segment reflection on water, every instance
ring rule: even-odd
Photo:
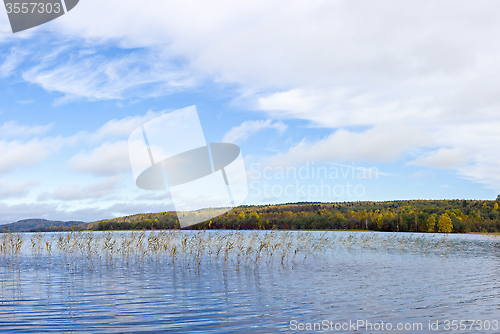
[[[228,260],[222,255],[228,247],[236,247],[235,239],[220,250],[219,259],[205,247],[198,260],[192,247],[190,255],[178,254],[174,262],[168,250],[162,255],[147,254],[146,245],[142,257],[131,249],[128,257],[118,250],[112,257],[96,243],[94,248],[80,253],[69,246],[64,253],[57,245],[58,238],[68,234],[45,234],[42,241],[52,239],[50,257],[45,249],[37,249],[31,241],[36,239],[33,234],[24,234],[21,248],[17,254],[3,252],[0,263],[0,331],[12,333],[35,332],[144,333],[167,332],[244,332],[255,333],[292,332],[291,320],[304,324],[325,321],[339,323],[361,320],[373,323],[423,323],[423,331],[393,331],[403,333],[450,333],[445,330],[445,320],[500,320],[500,238],[477,235],[451,235],[446,237],[415,234],[348,232],[312,232],[313,238],[295,238],[280,238],[282,232],[274,232],[282,248],[291,240],[309,240],[309,247],[317,247],[317,251],[306,257],[307,247],[299,248],[300,255],[282,262],[279,255],[269,258],[263,250],[260,260],[249,258],[246,262],[241,254],[247,252],[251,242],[258,246],[265,239],[265,232],[241,232],[249,237],[241,239],[240,250],[228,251]],[[131,239],[130,234],[114,232],[108,242],[115,240],[117,249],[122,241]],[[190,237],[194,232],[185,231],[169,242],[182,246],[183,237]],[[438,320],[439,330],[428,331],[428,323]],[[95,239],[105,242],[105,234],[95,233]],[[473,330],[461,332],[500,332],[491,330]],[[251,241],[247,239],[256,233],[261,237]],[[377,332],[359,328],[357,333]],[[317,246],[321,239],[323,247]]]

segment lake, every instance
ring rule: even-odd
[[[34,234],[0,234],[0,332],[17,333],[161,333],[166,332],[225,333],[329,332],[344,333],[500,333],[500,237],[484,235],[444,235],[367,232],[197,231],[101,232]]]

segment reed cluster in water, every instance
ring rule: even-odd
[[[197,231],[162,230],[160,231],[143,231],[125,232],[111,231],[103,232],[79,231],[63,233],[35,233],[31,234],[11,233],[0,234],[0,256],[4,263],[10,264],[23,257],[34,257],[37,263],[57,260],[67,265],[86,265],[92,268],[96,265],[141,263],[148,261],[168,262],[190,267],[199,267],[203,264],[221,264],[225,267],[231,265],[237,268],[241,266],[258,266],[263,263],[284,265],[299,263],[314,255],[350,251],[363,250],[408,252],[427,254],[431,253],[444,254],[454,251],[466,251],[471,245],[471,241],[443,236],[433,237],[426,235],[366,233],[344,233],[293,231]]]

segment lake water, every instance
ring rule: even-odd
[[[241,260],[234,249],[224,260],[206,250],[197,255],[178,255],[174,262],[170,256],[160,254],[140,256],[137,252],[129,256],[122,252],[99,254],[103,250],[87,249],[88,253],[58,249],[57,238],[68,234],[45,234],[40,240],[52,242],[51,255],[31,242],[34,234],[23,234],[23,248],[16,254],[3,250],[0,263],[0,332],[15,333],[161,333],[165,332],[224,333],[246,332],[252,333],[303,332],[322,332],[351,333],[500,333],[500,238],[480,235],[436,235],[351,232],[311,232],[309,236],[327,238],[329,244],[305,256],[312,243],[300,250],[294,259],[290,253],[282,264],[279,256]],[[182,236],[194,233],[187,230],[176,235],[177,241],[182,243]],[[108,233],[119,241],[123,232]],[[240,232],[254,235],[263,235],[267,232]],[[273,238],[278,239],[283,232],[277,231]],[[104,234],[95,233],[103,243]],[[304,231],[287,234],[296,237]],[[231,232],[209,232],[226,234]]]

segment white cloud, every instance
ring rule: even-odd
[[[15,121],[10,121],[3,124],[0,128],[0,136],[5,137],[22,137],[39,136],[44,134],[50,130],[54,126],[54,122],[43,126],[38,125],[32,126],[22,125]]]
[[[102,181],[83,187],[75,185],[64,185],[60,186],[52,193],[45,193],[39,196],[39,200],[53,199],[65,201],[72,200],[94,199],[113,194],[116,190],[117,187],[122,180],[122,178],[118,176],[114,176]]]
[[[489,62],[494,63],[500,48],[494,43],[500,26],[495,17],[488,14],[498,11],[499,5],[494,2],[484,2],[472,7],[466,2],[444,1],[427,5],[410,2],[387,1],[379,5],[366,0],[355,4],[346,1],[285,1],[271,2],[262,0],[234,2],[219,0],[205,4],[198,1],[167,2],[159,0],[149,0],[147,6],[134,2],[89,0],[79,4],[77,9],[45,26],[59,32],[69,40],[78,40],[81,49],[63,63],[70,65],[37,68],[27,72],[30,79],[49,89],[94,98],[115,98],[123,96],[123,91],[133,87],[124,78],[138,84],[170,82],[169,65],[191,78],[210,76],[211,80],[240,84],[244,91],[284,92],[294,89],[334,89],[368,92],[383,86],[390,92],[409,81],[415,86],[426,87],[429,82],[444,84],[439,91],[448,93],[446,86],[458,76],[471,80],[478,74],[482,77]],[[126,51],[110,60],[106,53],[99,50],[99,45],[117,45]],[[145,48],[135,54],[132,48]]]
[[[464,123],[454,124],[445,123],[440,126],[435,126],[431,133],[431,140],[433,149],[425,151],[409,162],[409,164],[413,165],[438,168],[443,168],[455,171],[459,175],[474,182],[482,184],[491,189],[500,190],[500,177],[498,171],[500,168],[500,158],[495,152],[495,147],[500,146],[500,133],[496,130],[500,125],[500,120],[490,119],[487,123],[481,119],[477,119]]]
[[[20,124],[16,121],[10,121],[3,124],[0,128],[0,136],[4,138],[27,138],[37,136],[42,138],[34,138],[27,140],[0,140],[0,173],[10,172],[21,166],[35,166],[45,160],[48,156],[57,152],[62,148],[80,146],[84,143],[93,144],[100,143],[100,145],[89,152],[82,151],[73,156],[68,163],[71,170],[102,176],[114,175],[130,169],[127,141],[103,141],[127,137],[136,128],[142,124],[164,113],[164,111],[156,112],[148,111],[145,115],[137,116],[130,116],[119,119],[110,120],[94,132],[83,131],[68,137],[42,137],[53,128],[54,124],[28,126]]]
[[[457,168],[465,166],[468,161],[470,157],[470,153],[463,149],[459,148],[448,149],[450,148],[440,148],[427,155],[423,155],[419,157],[410,163],[419,166],[424,166],[442,168]]]
[[[19,140],[13,141],[0,140],[0,155],[3,159],[0,159],[0,173],[9,172],[21,166],[32,166],[37,164],[44,160],[48,155],[60,149],[62,143],[60,139],[41,139],[36,138],[26,142],[18,141]]]
[[[119,119],[110,120],[94,132],[83,131],[68,137],[43,137],[55,124],[29,126],[20,124],[15,121],[6,122],[0,128],[0,136],[4,138],[18,138],[38,136],[42,138],[34,138],[27,140],[0,140],[0,154],[2,158],[0,162],[0,173],[10,172],[21,166],[35,166],[45,160],[48,156],[57,152],[64,148],[81,147],[83,142],[89,145],[100,144],[89,151],[83,150],[76,154],[69,160],[68,165],[72,170],[102,176],[108,176],[130,170],[127,141],[118,139],[128,137],[133,130],[142,124],[164,113],[164,111],[156,112],[149,111],[145,115],[137,116],[130,116]]]
[[[81,44],[77,47],[70,43],[53,52],[41,51],[37,52],[38,65],[29,67],[23,74],[24,79],[48,90],[62,92],[67,98],[118,99],[130,96],[154,96],[178,89],[190,88],[208,78],[211,82],[236,84],[245,102],[273,119],[302,119],[314,126],[332,128],[332,134],[317,142],[305,141],[292,146],[289,151],[268,159],[272,163],[298,163],[305,160],[327,160],[336,159],[380,161],[390,162],[409,155],[415,165],[450,168],[465,177],[500,188],[497,177],[500,159],[493,151],[499,144],[500,96],[497,91],[500,84],[500,45],[496,41],[500,32],[500,22],[494,13],[499,11],[500,3],[492,1],[473,3],[447,0],[433,3],[387,1],[380,3],[369,1],[284,1],[272,2],[260,0],[236,3],[222,0],[206,3],[192,1],[170,2],[151,0],[147,6],[139,2],[86,0],[73,11],[49,24]],[[119,56],[110,56],[109,48],[117,45],[123,49]],[[101,131],[108,133],[120,132],[118,122]],[[94,153],[80,153],[82,163]],[[352,126],[363,126],[369,130],[353,131]],[[8,66],[6,73],[12,74],[16,67]],[[233,140],[244,139],[233,132]],[[61,59],[62,50],[71,55]],[[105,174],[118,169],[111,167]]]
[[[454,123],[450,121],[441,123],[429,124],[415,119],[412,126],[401,120],[397,122],[387,122],[362,131],[357,132],[344,129],[340,129],[318,141],[310,141],[304,140],[292,146],[288,151],[263,158],[260,164],[272,166],[294,166],[305,162],[352,161],[361,161],[375,163],[391,163],[403,158],[411,165],[434,168],[447,169],[466,179],[482,184],[491,189],[500,190],[500,177],[498,173],[500,169],[500,157],[495,152],[495,147],[500,147],[500,133],[496,132],[500,125],[500,120],[492,120],[486,123],[481,120]]]
[[[297,88],[282,92],[274,93],[257,98],[257,108],[277,118],[300,119],[308,121],[314,126],[337,128],[352,126],[367,126],[395,122],[401,122],[410,123],[414,121],[431,120],[442,117],[442,110],[429,104],[425,97],[412,96],[406,98],[402,89],[398,88],[401,94],[393,99],[380,98],[387,92],[379,92],[380,88],[374,88],[367,92],[361,92],[343,88]]]
[[[116,142],[105,142],[101,145],[90,152],[80,152],[71,158],[68,164],[69,168],[72,170],[83,173],[88,173],[100,176],[109,176],[118,174],[127,171],[131,171],[128,149],[128,141],[118,141]]]
[[[12,184],[7,180],[0,180],[0,198],[6,198],[19,197],[25,195],[32,188],[41,183],[36,180],[31,180],[19,183]]]
[[[304,140],[293,146],[285,153],[280,153],[263,159],[263,164],[275,167],[295,166],[305,162],[355,161],[390,162],[394,161],[406,151],[431,144],[426,134],[418,129],[400,125],[399,127],[395,127],[380,125],[364,132],[354,132],[342,129],[337,131],[326,137],[316,142],[309,142]]]
[[[286,125],[280,121],[273,123],[271,119],[267,119],[269,120],[245,121],[240,125],[233,128],[223,136],[222,142],[229,143],[235,143],[235,142],[247,139],[250,136],[264,129],[276,129],[281,135],[287,129],[287,125]]]
[[[167,2],[150,0],[147,7],[135,2],[89,0],[79,5],[78,11],[54,21],[53,25],[70,35],[81,36],[94,43],[116,41],[124,47],[161,47],[168,51],[168,57],[180,57],[187,60],[193,69],[216,76],[218,80],[262,87],[296,87],[308,83],[315,86],[348,80],[352,83],[367,75],[372,77],[404,79],[410,76],[457,73],[475,62],[475,50],[491,51],[499,48],[489,41],[496,39],[498,23],[495,17],[487,14],[498,11],[498,3],[484,2],[473,7],[464,2],[445,1],[426,6],[420,3],[389,1],[379,4],[364,1],[354,4],[347,1],[284,1],[272,2],[260,0],[234,3],[223,0],[203,4],[198,1]]]

